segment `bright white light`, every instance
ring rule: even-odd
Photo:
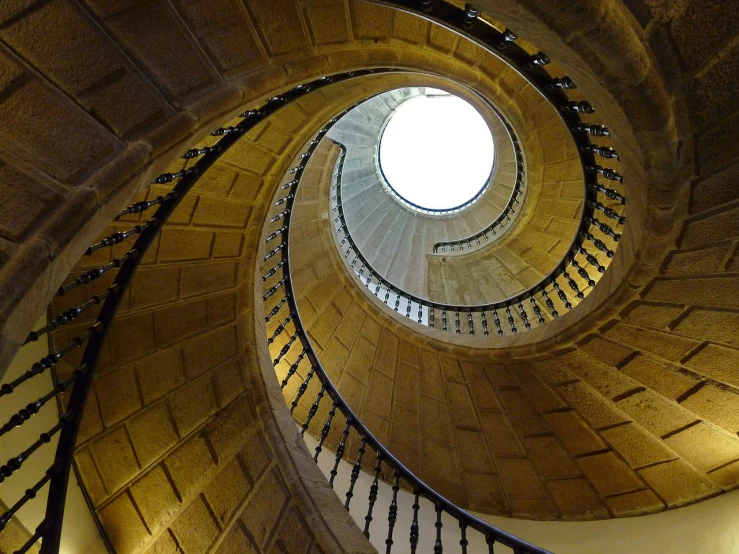
[[[398,107],[386,127],[380,143],[380,164],[386,179],[395,191],[408,201],[423,207],[433,209],[448,209],[461,205],[474,197],[486,183],[492,169],[494,158],[494,146],[492,137],[486,122],[474,107],[464,100],[452,95],[427,97],[419,96],[406,101]]]

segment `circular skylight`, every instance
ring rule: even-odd
[[[379,151],[380,166],[387,182],[400,197],[422,208],[434,210],[448,210],[459,206],[473,199],[485,186],[492,171],[494,158],[494,144],[488,125],[477,110],[465,100],[442,91],[426,89],[426,94],[415,97],[400,104],[391,117],[382,135]]]

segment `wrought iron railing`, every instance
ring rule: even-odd
[[[622,193],[598,182],[598,176],[620,185],[624,182],[622,175],[613,169],[600,166],[594,156],[609,160],[619,158],[615,150],[609,147],[592,144],[589,137],[610,137],[610,131],[603,125],[582,121],[582,115],[594,113],[594,108],[586,101],[570,101],[565,91],[577,88],[571,77],[551,77],[544,68],[551,60],[542,51],[532,56],[515,43],[517,35],[507,28],[501,32],[479,17],[479,12],[468,5],[463,10],[445,2],[430,2],[406,0],[385,0],[378,2],[411,12],[450,28],[506,60],[554,106],[577,148],[583,169],[583,205],[579,226],[565,254],[549,273],[533,286],[503,300],[482,304],[470,305],[434,301],[409,293],[387,279],[370,264],[351,236],[345,220],[341,200],[341,171],[343,156],[338,160],[331,206],[337,213],[334,222],[341,250],[350,267],[371,292],[408,318],[432,328],[463,334],[488,336],[493,332],[500,336],[538,327],[571,310],[589,294],[616,253],[605,241],[606,236],[617,244],[621,239],[620,229],[625,223],[625,215],[602,202],[604,198],[625,205],[626,199]],[[461,240],[434,244],[434,253],[468,245],[468,250],[483,246],[487,235],[498,222],[493,221],[489,229]],[[519,145],[515,140],[520,179],[524,178]],[[598,211],[611,220],[612,224],[599,220]]]
[[[95,321],[66,345],[42,358],[19,377],[0,386],[0,397],[11,394],[30,380],[48,371],[55,377],[54,366],[77,348],[85,347],[79,365],[65,381],[54,380],[54,388],[10,417],[0,428],[0,437],[13,432],[36,414],[46,403],[62,394],[68,394],[67,402],[59,403],[59,421],[0,467],[0,484],[22,470],[28,458],[58,435],[59,439],[54,457],[45,473],[28,488],[22,496],[0,515],[0,534],[24,505],[37,498],[48,483],[48,490],[44,518],[16,554],[24,554],[40,541],[40,554],[55,554],[59,553],[69,475],[73,464],[73,454],[85,403],[104,341],[116,314],[120,301],[131,282],[142,259],[175,209],[204,173],[244,134],[282,107],[313,90],[338,82],[371,74],[396,71],[392,69],[370,69],[337,74],[299,85],[266,101],[262,106],[245,111],[237,125],[218,128],[210,134],[215,138],[212,145],[188,150],[183,156],[185,163],[180,171],[158,175],[153,184],[177,183],[169,193],[152,199],[136,202],[122,211],[116,219],[133,214],[140,214],[156,207],[153,217],[124,231],[116,232],[89,247],[83,255],[88,256],[103,248],[109,248],[135,238],[135,242],[125,254],[104,265],[86,271],[59,287],[57,296],[62,296],[74,289],[94,281],[111,272],[116,272],[113,283],[103,291],[79,305],[50,318],[45,326],[29,333],[24,345],[37,341],[49,333],[74,321],[81,315],[99,307]],[[105,531],[97,520],[102,535]]]
[[[434,553],[442,553],[444,546],[442,535],[443,524],[442,517],[444,513],[458,522],[462,552],[466,553],[473,532],[481,535],[491,554],[496,544],[507,546],[517,554],[545,554],[547,551],[509,534],[470,514],[445,498],[421,480],[382,445],[341,396],[320,362],[303,327],[291,280],[290,265],[290,223],[303,172],[321,140],[341,114],[329,122],[306,147],[296,161],[297,165],[285,178],[284,195],[274,202],[275,215],[270,218],[273,227],[265,229],[265,241],[269,248],[278,236],[281,241],[266,253],[264,262],[279,257],[274,265],[265,265],[263,274],[265,310],[265,323],[280,321],[267,340],[274,354],[273,365],[277,368],[290,353],[294,360],[281,382],[281,389],[285,389],[302,369],[306,373],[289,405],[292,415],[303,399],[310,406],[305,419],[300,424],[301,435],[305,434],[324,403],[329,408],[314,450],[314,459],[316,463],[327,448],[327,440],[332,429],[339,427],[342,431],[335,452],[326,453],[333,457],[333,467],[330,472],[329,483],[334,489],[341,461],[348,457],[347,445],[353,436],[358,437],[360,444],[356,459],[347,461],[353,465],[344,504],[348,511],[355,494],[355,487],[369,450],[374,454],[371,486],[366,500],[367,508],[363,528],[364,536],[370,537],[372,521],[376,518],[375,509],[381,476],[389,472],[392,489],[392,499],[387,516],[386,554],[408,551],[402,540],[398,538],[395,527],[398,519],[398,494],[401,487],[412,491],[414,501],[412,507],[412,522],[407,540],[412,554],[416,553],[420,537],[419,512],[422,498],[430,502],[436,515]],[[308,392],[313,378],[318,381],[320,387],[313,396]],[[399,548],[392,550],[397,543]]]

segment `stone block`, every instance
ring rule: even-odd
[[[606,503],[616,517],[628,517],[651,513],[664,509],[664,504],[652,490],[648,490],[637,491],[604,499]]]
[[[259,552],[248,537],[241,526],[237,524],[231,527],[216,552],[216,554],[259,554]]]
[[[79,449],[75,452],[74,456],[85,487],[94,505],[99,505],[106,495],[106,491],[99,473],[88,448],[83,449]]]
[[[616,409],[614,405],[595,392],[589,387],[581,382],[576,382],[559,387],[558,391],[579,414],[595,429],[614,425],[628,421],[628,419],[623,413]]]
[[[415,450],[419,448],[422,438],[421,434],[420,417],[418,413],[397,404],[393,406],[392,415],[391,440],[393,444]]]
[[[310,327],[309,332],[322,348],[326,348],[331,338],[341,322],[342,317],[333,305],[329,305],[321,312],[316,322]]]
[[[185,339],[206,330],[208,326],[206,300],[185,303],[181,302],[170,307],[159,310],[154,314],[159,342],[160,345],[168,345]]]
[[[99,511],[101,520],[110,539],[117,552],[121,554],[131,554],[138,552],[150,535],[127,493],[123,493]]]
[[[133,364],[119,370],[102,375],[96,379],[96,391],[104,423],[108,427],[124,419],[141,408],[141,402]]]
[[[680,245],[683,248],[691,248],[714,243],[724,240],[730,240],[739,236],[739,208],[734,207],[688,223],[684,231]]]
[[[213,259],[224,258],[231,258],[240,256],[241,254],[244,241],[244,235],[240,233],[220,231],[215,234],[215,239],[213,247],[212,256]]]
[[[495,465],[487,447],[484,434],[476,431],[472,431],[457,429],[454,433],[454,442],[456,446],[458,454],[460,470],[463,472],[492,474],[496,473]],[[435,438],[444,441],[444,437],[442,433],[437,432]],[[448,427],[448,421],[443,424]],[[432,436],[430,433],[425,436]],[[451,442],[451,438],[446,440]]]
[[[426,28],[426,24],[424,20],[414,15],[402,12],[396,12],[394,20],[393,36],[402,40],[414,43],[420,43],[425,41]]]
[[[575,414],[571,412],[560,412],[549,414],[544,416],[548,423],[557,435],[564,446],[574,456],[578,456],[597,451],[602,450],[605,446],[600,437],[596,434]]]
[[[636,468],[676,459],[676,454],[668,449],[663,442],[658,440],[639,426],[633,423],[626,425],[622,425],[601,431],[602,437],[620,454],[631,467]]]
[[[418,366],[418,347],[402,339],[399,344],[398,351],[398,360],[414,366]]]
[[[638,471],[643,478],[666,503],[670,507],[677,507],[715,493],[717,490],[714,484],[684,461],[679,459],[672,461],[648,467]]]
[[[179,548],[170,531],[166,531],[161,535],[160,535],[151,547],[146,550],[146,554],[179,554],[178,552]]]
[[[623,372],[638,381],[658,392],[669,399],[676,400],[696,386],[700,381],[694,376],[667,364],[661,363],[642,355],[638,355],[632,359],[622,368]]]
[[[605,332],[606,336],[624,343],[636,349],[644,350],[670,361],[677,361],[698,344],[696,341],[656,331],[631,326],[619,323]]]
[[[334,335],[347,347],[351,349],[360,335],[360,331],[365,317],[365,314],[360,306],[355,303],[349,308]],[[363,340],[372,346],[372,351],[374,346],[365,339]],[[371,355],[366,361],[368,364],[371,359]]]
[[[210,421],[206,427],[208,438],[214,453],[219,463],[233,455],[242,445],[249,431],[255,423],[255,416],[253,412],[253,400],[249,398],[248,391],[241,395]]]
[[[360,409],[366,388],[364,384],[349,374],[344,373],[338,381],[337,388],[342,396],[350,407],[357,412]],[[312,403],[317,394],[317,389],[312,395],[308,394],[304,397],[305,400]]]
[[[580,472],[559,442],[555,437],[549,436],[533,437],[523,440],[530,459],[542,479],[567,479],[581,476]]]
[[[170,418],[169,412],[165,403],[160,403],[153,406],[131,420],[128,424],[130,437],[139,460],[144,467],[163,454],[177,442],[177,434]]]
[[[220,529],[204,502],[202,496],[198,496],[187,506],[171,525],[171,529],[178,543],[185,554],[207,552],[219,534]]]
[[[229,522],[232,516],[247,496],[251,487],[237,457],[235,457],[223,467],[206,488],[204,494],[218,523],[223,527]]]
[[[235,287],[237,280],[237,271],[238,267],[236,263],[230,261],[216,263],[205,265],[189,265],[183,269],[182,278],[182,298],[189,298],[200,295],[216,292]]]
[[[711,278],[677,279],[657,280],[654,284],[646,293],[645,298],[649,300],[673,303],[684,305],[699,305],[705,307],[730,308],[739,308],[739,284],[735,279],[728,277],[715,277]]]
[[[144,404],[149,404],[163,396],[185,382],[185,377],[180,348],[170,348],[156,353],[135,365]]]
[[[541,418],[532,404],[521,391],[511,390],[499,390],[498,395],[508,417],[517,433],[522,437],[531,435],[544,434],[550,431],[545,421]]]
[[[420,387],[421,393],[430,396],[441,399],[445,398],[444,387],[438,356],[433,352],[422,349],[420,349]]]
[[[179,437],[184,437],[208,419],[218,409],[212,380],[209,375],[205,377],[190,383],[173,394],[170,400],[170,404]]]
[[[180,277],[180,268],[164,267],[141,267],[136,273],[131,286],[130,304],[132,309],[151,307],[178,300],[179,295]]]
[[[546,485],[564,518],[580,520],[607,518],[610,514],[603,503],[593,490],[591,486],[586,479],[572,479],[548,481]]]
[[[739,337],[736,332],[739,327],[739,314],[732,312],[697,308],[690,311],[674,328],[675,332],[695,338],[722,342],[734,346],[739,346]],[[695,369],[688,361],[686,365]],[[712,362],[704,361],[710,366]]]
[[[0,182],[4,183],[0,190],[0,236],[14,243],[20,243],[39,223],[44,216],[60,204],[62,198],[57,192],[7,164],[2,164],[0,168]]]
[[[367,388],[367,396],[364,405],[364,409],[370,410],[384,419],[390,419],[391,408],[392,404],[392,394],[394,383],[392,379],[377,371],[373,371],[370,376]]]
[[[352,349],[346,367],[346,371],[362,382],[367,383],[372,365],[372,361],[374,354],[375,346],[361,335],[357,340]]]
[[[617,406],[653,434],[659,437],[686,426],[697,419],[692,415],[681,409],[675,404],[667,401],[657,394],[651,391],[641,391],[618,401]]]
[[[242,369],[238,361],[234,359],[220,366],[214,371],[213,376],[214,386],[218,402],[218,406],[222,408],[236,398],[244,389],[244,383],[242,375]]]
[[[705,179],[701,179],[693,188],[691,202],[691,213],[696,214],[711,208],[736,199],[739,195],[736,185],[739,175],[739,164],[735,164],[724,170]]]
[[[508,419],[504,414],[492,413],[481,413],[480,417],[484,433],[491,451],[494,456],[524,456],[524,451]]]
[[[731,246],[730,242],[698,250],[682,251],[676,251],[670,256],[665,269],[664,274],[669,276],[690,275],[698,276],[716,273],[721,269],[721,263]]]
[[[460,364],[465,378],[468,384],[474,403],[478,410],[486,410],[501,411],[502,408],[489,381],[486,377],[484,370],[485,368],[480,364],[462,361]]]
[[[93,442],[90,448],[93,457],[107,491],[112,494],[134,477],[139,470],[139,466],[128,436],[124,427],[120,426]]]
[[[722,2],[714,2],[706,3],[698,1],[685,2],[684,8],[672,21],[670,27],[677,48],[685,61],[688,70],[692,72],[702,65],[711,55],[735,35],[736,21],[736,10]],[[695,29],[700,29],[704,32],[697,35]]]
[[[612,452],[577,458],[577,462],[583,472],[601,496],[608,496],[630,492],[644,488],[644,484],[638,476],[620,459]]]
[[[421,479],[427,482],[439,483],[440,482],[447,482],[457,487],[461,485],[461,479],[455,450],[453,446],[424,438],[421,442]]]
[[[307,6],[305,8],[306,19],[310,29],[313,40],[316,45],[337,44],[348,42],[352,39],[351,34],[349,16],[345,2],[327,5]]]
[[[625,320],[635,325],[649,327],[655,329],[664,329],[680,315],[684,308],[677,306],[665,305],[640,302],[633,306],[625,316]]]
[[[159,260],[162,262],[172,262],[191,261],[208,259],[211,254],[211,250],[213,243],[213,232],[188,229],[178,229],[164,228],[161,232],[161,236],[159,248]]]
[[[735,389],[716,386],[708,383],[687,398],[681,401],[681,405],[695,413],[725,429],[733,435],[739,430],[739,396]]]
[[[512,517],[527,519],[542,520],[549,520],[558,519],[560,516],[558,509],[549,498],[526,499],[522,498],[509,498],[508,503]]]
[[[581,350],[590,356],[612,367],[618,367],[620,363],[634,352],[632,350],[595,336],[581,346]]]
[[[440,362],[443,374],[446,380],[447,379],[463,380],[463,378],[459,365],[458,361],[450,358],[440,357]]]
[[[470,509],[493,514],[507,514],[506,500],[501,489],[499,479],[493,475],[483,474],[470,474],[462,472],[462,479],[463,485],[466,496],[466,502]]]
[[[736,369],[739,368],[739,351],[713,344],[708,344],[694,354],[682,364],[695,371],[713,379],[726,383],[735,387],[739,387],[739,374]],[[739,317],[738,315],[736,322],[739,326]],[[739,330],[737,325],[733,330]]]
[[[127,362],[154,350],[156,335],[154,331],[154,317],[149,313],[128,315],[116,318],[112,323],[110,334],[115,363],[120,366]]]
[[[269,447],[265,441],[261,434],[255,434],[247,443],[245,447],[241,450],[240,455],[252,483],[257,482],[269,466],[272,458],[272,454]]]
[[[346,369],[346,364],[349,357],[349,352],[343,344],[338,339],[334,338],[327,343],[326,349],[321,354],[321,362],[326,372],[332,381],[336,384]]]
[[[679,454],[696,468],[702,471],[707,472],[733,461],[739,459],[739,440],[725,435],[703,422],[699,423],[666,438],[665,443]]]
[[[538,476],[536,471],[529,460],[516,458],[498,458],[497,463],[499,470],[500,479],[507,496],[510,498],[546,498],[547,496],[544,488]]]
[[[313,534],[311,530],[297,507],[292,507],[283,519],[278,532],[277,537],[288,554],[305,554],[309,549],[313,540]]]
[[[161,526],[166,524],[171,517],[180,507],[180,502],[177,497],[162,466],[158,465],[131,486],[131,494],[148,528],[152,531],[158,530]]]
[[[248,205],[229,201],[217,198],[212,198],[204,195],[199,197],[192,223],[195,226],[237,228],[244,228],[248,222],[251,212],[251,207]]]
[[[174,485],[180,497],[184,500],[190,497],[197,489],[203,483],[207,480],[215,468],[215,463],[203,435],[194,435],[166,458],[165,463]]]
[[[289,495],[279,470],[275,468],[266,474],[253,493],[240,518],[257,544],[262,548],[266,547],[276,528],[289,504]]]
[[[182,354],[185,373],[189,379],[195,378],[215,366],[236,355],[238,350],[235,326],[227,325],[207,334],[201,335],[192,339],[182,346]]]
[[[478,421],[475,409],[467,386],[461,383],[447,381],[447,397],[449,405],[451,420],[455,427],[469,429],[479,429],[480,425]]]

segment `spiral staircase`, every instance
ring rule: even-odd
[[[543,552],[678,551],[679,538],[695,552],[730,552],[739,539],[733,529],[713,533],[721,519],[707,505],[731,515],[739,479],[739,319],[736,71],[739,12],[731,2],[612,0],[563,2],[279,0],[275,2],[51,0],[0,5],[0,295],[1,447],[8,460],[0,469],[0,552],[234,553],[405,552]],[[475,200],[445,213],[433,213],[398,197],[384,179],[377,156],[383,128],[399,106],[428,88],[445,90],[470,102],[488,123],[496,146],[496,165]],[[562,524],[556,538],[539,530]]]

